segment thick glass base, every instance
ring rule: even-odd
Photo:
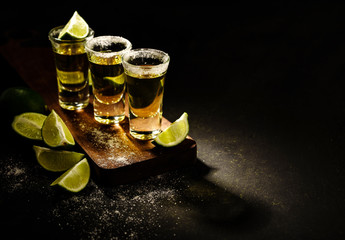
[[[162,130],[146,131],[138,131],[130,130],[130,132],[131,136],[132,136],[137,139],[142,140],[151,140],[157,137],[158,135],[161,131]]]
[[[94,115],[95,120],[100,123],[105,124],[117,124],[124,120],[125,119],[125,115],[113,116],[112,117],[106,116],[100,116]]]
[[[63,109],[72,110],[79,110],[87,107],[89,103],[89,99],[85,100],[87,101],[79,102],[66,102],[59,100],[59,104]]]
[[[129,121],[129,125],[130,133],[134,138],[142,140],[150,140],[156,138],[157,136],[161,131],[161,127],[162,115],[161,111],[158,111],[154,116],[146,117],[140,117],[136,116],[130,111]]]
[[[94,116],[95,120],[103,124],[117,124],[124,120],[125,118],[125,105],[124,98],[122,98],[119,102],[112,104],[105,104],[98,101],[96,97],[95,96],[93,107],[94,105]]]

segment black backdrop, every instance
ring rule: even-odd
[[[221,222],[211,226],[181,214],[182,224],[172,230],[177,237],[206,238],[213,236],[222,239],[302,239],[337,239],[344,235],[345,168],[345,99],[343,82],[345,77],[345,3],[339,3],[274,1],[269,3],[246,1],[217,4],[182,4],[170,1],[158,3],[148,2],[139,4],[128,2],[95,2],[54,4],[46,2],[33,3],[11,3],[0,9],[1,44],[5,44],[9,39],[31,36],[33,45],[50,46],[46,35],[51,28],[65,23],[76,9],[98,35],[120,35],[130,40],[134,48],[145,47],[155,48],[168,52],[171,58],[167,79],[164,103],[164,116],[172,121],[186,111],[190,116],[190,135],[198,142],[198,159],[210,169],[202,178],[208,182],[203,187],[215,187],[224,190],[243,200],[256,211],[251,223]],[[227,214],[226,205],[217,205],[213,211],[217,214]],[[3,88],[21,83],[5,81]],[[147,236],[164,237],[158,233]],[[214,197],[212,201],[223,201]],[[223,206],[225,211],[218,210]]]

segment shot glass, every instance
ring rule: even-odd
[[[168,54],[160,50],[143,48],[145,49],[136,49],[128,52],[123,55],[123,64],[126,76],[127,91],[129,102],[129,124],[130,134],[135,138],[143,140],[147,140],[154,139],[161,131],[162,112],[163,96],[165,79],[170,59]]]
[[[62,40],[57,37],[64,26],[60,26],[50,30],[48,37],[51,43],[55,60],[56,71],[58,86],[58,94],[59,104],[63,109],[74,110],[85,108],[89,103],[89,84],[88,73],[89,65],[86,52],[85,51],[84,45],[87,40],[92,39],[94,35],[94,31],[91,28],[87,37],[83,39],[69,40]]]
[[[127,39],[117,36],[102,36],[91,39],[85,46],[90,64],[90,71],[92,82],[92,86],[94,98],[93,106],[94,110],[94,116],[95,120],[103,124],[116,124],[125,119],[125,76],[122,64],[122,55],[131,49],[132,45]]]

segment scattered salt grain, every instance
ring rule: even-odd
[[[130,164],[138,157],[136,152],[131,149],[130,143],[124,144],[124,139],[128,139],[126,133],[122,130],[117,129],[109,127],[109,128],[97,126],[87,126],[85,122],[77,118],[76,118],[74,123],[84,135],[88,139],[88,143],[92,149],[96,149],[102,153],[100,159],[94,158],[93,159],[100,167],[105,168],[122,167]],[[119,135],[121,136],[115,136],[115,134]]]
[[[25,171],[26,170],[16,167],[15,167],[11,169],[7,172],[7,176],[8,175],[18,176],[24,173]]]
[[[9,192],[13,192],[22,189],[24,184],[27,179],[26,171],[24,166],[23,165],[20,161],[15,161],[13,157],[8,157],[7,159],[3,161],[4,164],[0,170],[0,174],[5,178],[1,180],[6,183],[6,187]]]
[[[61,201],[51,213],[53,218],[59,218],[61,230],[68,230],[75,231],[77,226],[86,224],[89,228],[78,228],[82,236],[88,234],[89,239],[140,239],[147,236],[143,236],[144,231],[147,233],[154,229],[162,228],[162,221],[166,221],[166,214],[170,214],[166,210],[162,212],[162,203],[170,202],[174,205],[178,204],[177,195],[177,190],[173,188],[167,183],[168,179],[162,179],[162,176],[156,176],[140,182],[135,185],[123,185],[110,188],[100,187],[91,180],[88,187],[92,191],[83,195],[76,195]],[[176,226],[178,222],[172,224]],[[89,229],[93,229],[91,233]]]

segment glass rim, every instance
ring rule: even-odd
[[[48,36],[49,40],[52,41],[60,43],[79,43],[90,40],[91,39],[94,37],[94,33],[95,33],[93,29],[89,27],[89,32],[87,37],[80,39],[70,39],[66,40],[55,37],[53,35],[56,31],[60,30],[59,32],[63,29],[65,25],[61,25],[53,28],[49,31]]]
[[[142,68],[142,65],[135,65],[128,62],[126,58],[130,56],[128,55],[133,55],[138,52],[152,52],[160,54],[162,57],[163,55],[162,59],[164,59],[163,62],[156,65],[150,65],[153,66],[159,66],[168,63],[170,61],[170,57],[166,52],[159,50],[151,48],[140,48],[136,49],[132,49],[126,53],[125,53],[123,57],[123,61],[124,61],[128,64],[132,66],[137,66],[135,67],[141,66]]]
[[[160,50],[149,48],[140,48],[136,49],[133,49],[125,53],[122,57],[122,63],[126,72],[130,72],[139,74],[140,75],[146,75],[151,73],[161,75],[159,74],[163,74],[167,71],[170,60],[170,56],[165,52]],[[133,56],[138,55],[139,52],[144,53],[153,53],[160,56],[162,60],[162,62],[156,65],[136,65],[129,62],[127,61]]]
[[[106,35],[104,36],[99,36],[88,40],[85,44],[85,49],[88,54],[91,53],[94,55],[107,58],[115,56],[121,56],[126,53],[126,52],[131,50],[132,46],[131,42],[127,39],[123,37],[119,36]],[[115,41],[112,40],[117,40],[116,42],[118,42],[125,43],[126,47],[126,48],[119,51],[115,51],[105,52],[98,51],[91,49],[90,43],[91,44],[97,41],[102,40],[108,40],[112,42],[115,42]]]

